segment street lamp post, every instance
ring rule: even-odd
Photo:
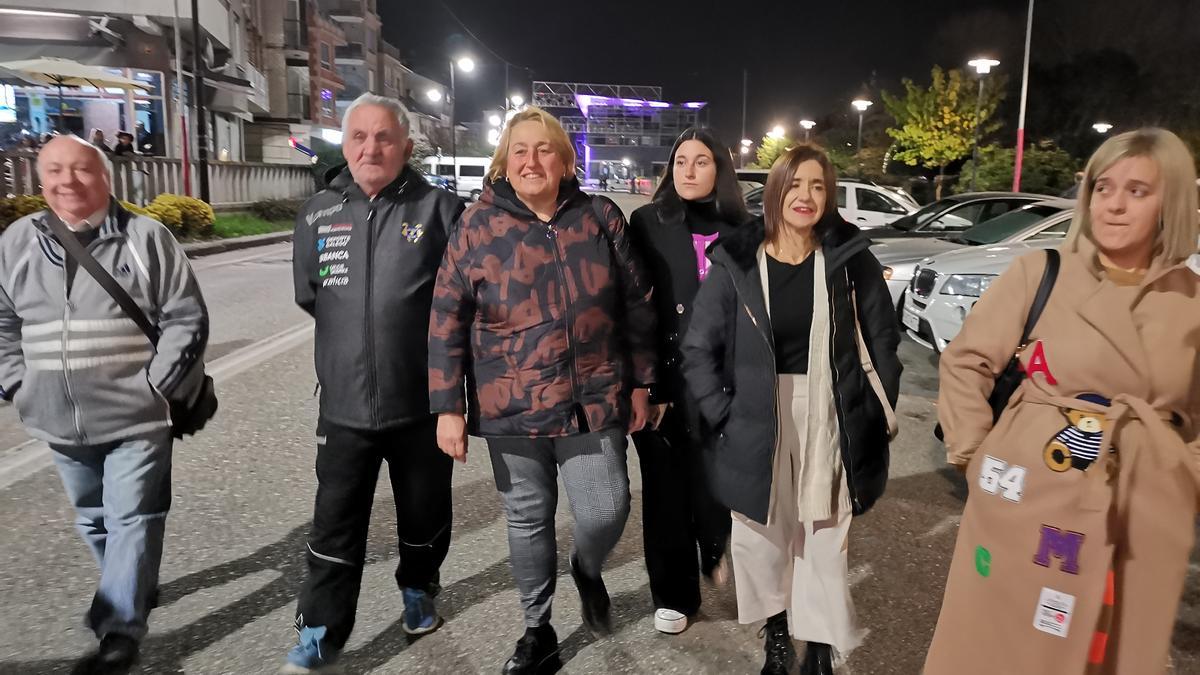
[[[864,98],[860,98],[852,101],[852,106],[859,112],[859,118],[857,144],[857,151],[861,153],[862,147],[862,140],[863,120],[865,112],[873,103],[873,102]]]
[[[768,132],[767,136],[772,139],[777,140],[782,139],[786,136],[786,131],[782,125],[776,125]]]
[[[747,138],[743,138],[740,142],[740,164],[739,168],[744,168],[747,154],[749,154],[753,141]]]
[[[811,131],[815,126],[815,122],[811,120],[805,119],[800,121],[800,126],[804,129],[805,133],[805,142],[808,142],[810,139],[810,135]]]
[[[985,77],[990,71],[992,67],[999,65],[999,60],[984,58],[977,58],[968,62],[969,66],[975,68],[979,76],[979,82],[972,157],[972,169],[971,190],[976,191],[977,187],[978,161],[979,163],[978,151],[981,120],[981,113],[984,91],[984,83]]]
[[[471,58],[463,56],[456,61],[450,60],[450,124],[451,146],[451,163],[454,181],[454,188],[456,195],[458,191],[458,173],[456,139],[456,97],[455,74],[456,67],[466,73],[472,72],[476,65]]]

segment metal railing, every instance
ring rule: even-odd
[[[297,199],[309,197],[314,191],[314,182],[310,167],[298,165],[234,162],[210,162],[209,167],[210,196],[213,207],[245,206],[264,199]],[[156,157],[111,157],[113,168],[113,194],[120,199],[144,206],[160,194],[184,194],[182,160]],[[3,181],[0,187],[6,197],[41,194],[36,171],[36,156],[26,152],[0,152],[0,167],[3,171]],[[198,188],[198,164],[192,161],[192,187],[194,196]]]

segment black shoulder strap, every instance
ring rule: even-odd
[[[1028,343],[1030,336],[1042,313],[1055,284],[1059,269],[1060,257],[1059,252],[1055,249],[1046,249],[1047,257],[1046,266],[1025,323],[1021,339],[1022,348]]]
[[[67,253],[100,284],[122,309],[139,327],[153,345],[157,345],[158,333],[145,314],[129,294],[93,257],[59,218],[49,212],[44,221],[54,234]]]

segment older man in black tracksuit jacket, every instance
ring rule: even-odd
[[[400,562],[395,576],[404,597],[403,629],[412,635],[430,632],[441,624],[433,603],[450,538],[452,460],[436,447],[436,419],[429,414],[427,375],[427,332],[434,282],[447,242],[447,232],[462,211],[462,203],[451,193],[432,187],[406,164],[412,150],[404,108],[390,99],[364,95],[345,112],[343,151],[349,165],[304,206],[297,220],[294,239],[295,302],[316,318],[316,368],[321,391],[316,470],[319,485],[307,554],[309,575],[298,604],[296,623],[300,638],[282,672],[311,674],[333,665],[352,630],[362,574],[374,488],[382,461],[386,459],[396,502]]]

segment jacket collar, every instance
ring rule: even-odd
[[[823,231],[820,245],[825,258],[826,278],[831,278],[842,269],[853,256],[869,248],[870,240],[856,227],[845,220],[834,211],[825,215],[818,225]],[[710,252],[715,262],[722,260],[743,271],[752,271],[758,265],[758,253],[765,240],[765,225],[762,218],[757,218],[736,230],[732,235],[718,239]]]
[[[132,214],[126,209],[121,204],[115,197],[110,196],[107,215],[101,223],[96,227],[97,233],[97,239],[102,240],[122,236],[127,228],[128,221]],[[58,245],[57,239],[50,230],[46,220],[50,218],[58,218],[51,210],[46,210],[33,217],[33,224],[41,236],[48,238]]]
[[[347,165],[343,165],[328,183],[329,188],[341,193],[344,201],[369,201],[370,199],[354,180]],[[376,198],[396,199],[416,184],[416,181],[423,180],[417,172],[406,164],[397,177],[377,194]],[[326,174],[327,178],[337,169],[336,167]]]
[[[479,199],[481,203],[492,205],[516,216],[524,218],[538,220],[538,216],[520,200],[510,182],[505,177],[495,180],[485,180],[483,191]],[[580,198],[585,196],[576,178],[572,177],[563,179],[560,183],[557,199],[556,214]]]

